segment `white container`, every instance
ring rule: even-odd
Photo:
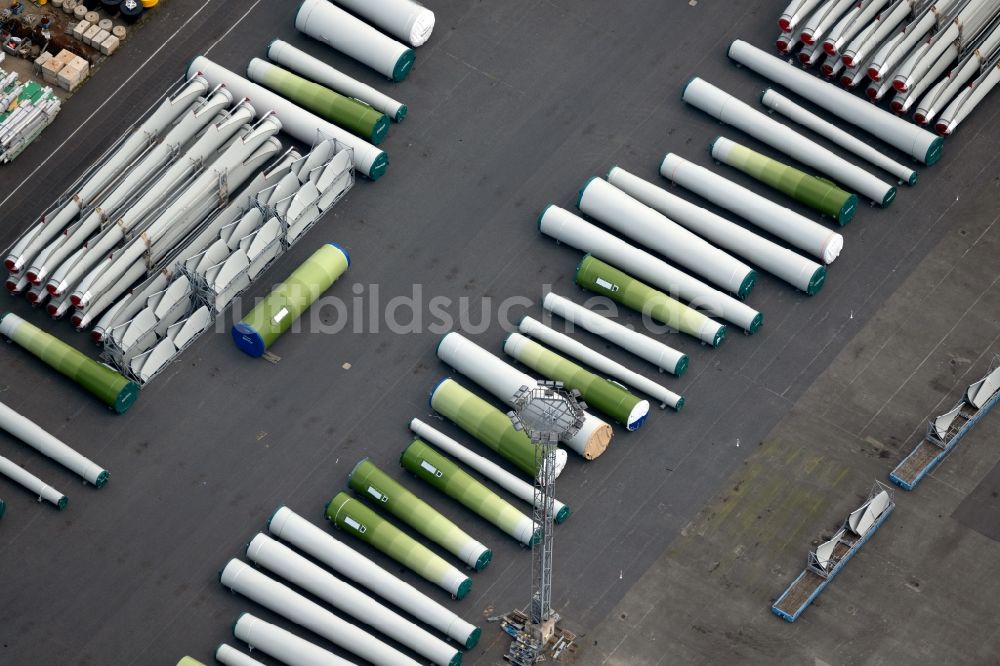
[[[304,77],[345,95],[359,100],[386,114],[396,122],[401,122],[407,114],[407,106],[386,95],[374,88],[355,79],[282,40],[274,40],[269,45],[267,51],[268,59]]]
[[[660,171],[665,178],[750,221],[759,227],[820,259],[828,264],[833,262],[839,255],[843,247],[843,236],[799,214],[749,190],[705,168],[690,162],[672,153],[668,153],[661,164]]]
[[[327,0],[303,0],[295,17],[295,29],[321,42],[368,66],[394,81],[404,81],[416,59],[413,50],[385,35]]]
[[[916,185],[918,178],[917,172],[893,160],[866,142],[831,124],[769,88],[763,94],[761,100],[763,105],[828,139],[910,185]]]
[[[470,379],[503,402],[513,406],[515,394],[522,385],[532,389],[538,384],[534,378],[520,371],[455,331],[443,336],[438,344],[436,353],[439,359]],[[589,461],[604,453],[613,434],[613,428],[601,419],[586,412],[584,423],[576,434],[563,444]],[[532,530],[527,535],[530,540]]]
[[[280,543],[263,534],[257,534],[247,547],[247,557],[254,562],[364,624],[397,641],[440,666],[447,666],[461,657],[457,650],[350,585],[338,579],[328,572]]]
[[[744,299],[749,295],[756,281],[756,273],[750,267],[678,224],[606,181],[598,178],[591,178],[580,191],[577,206],[584,213],[625,236],[640,243],[706,279],[724,290]]]
[[[248,613],[243,613],[233,625],[233,633],[236,638],[245,642],[253,649],[257,649],[290,666],[353,666],[353,663],[336,656],[328,651],[277,626],[266,622]]]
[[[277,509],[267,523],[269,533],[280,539],[285,540],[323,564],[365,587],[430,626],[470,649],[477,644],[481,633],[479,629],[461,618],[447,608],[420,592],[331,535],[303,518],[283,505]]]
[[[682,96],[683,100],[722,122],[737,128],[805,164],[813,167],[849,189],[858,192],[883,207],[888,207],[895,197],[897,189],[836,154],[704,80],[695,76],[685,87]]]
[[[565,319],[653,364],[662,370],[679,376],[688,366],[688,356],[646,335],[626,327],[608,318],[589,310],[583,306],[550,291],[543,300],[544,309]]]
[[[435,24],[435,15],[431,10],[411,0],[335,0],[337,4],[377,26],[394,36],[407,42],[414,47],[422,46],[430,37]]]
[[[294,623],[315,633],[378,666],[418,666],[417,662],[356,626],[345,621],[311,600],[237,559],[231,559],[219,575],[222,585],[252,600]]]
[[[686,301],[692,308],[703,311],[710,316],[723,318],[750,333],[756,332],[762,323],[762,314],[738,300],[713,288],[656,257],[601,229],[566,210],[554,205],[549,205],[539,218],[539,230],[555,239],[599,258],[619,268],[630,275],[657,288],[673,298]]]
[[[728,53],[730,58],[774,82],[782,85],[846,121],[859,127],[929,166],[939,161],[944,142],[943,139],[885,111],[850,93],[817,79],[810,74],[771,55],[741,40],[736,40],[730,46]]]
[[[609,171],[608,180],[617,187],[696,233],[742,257],[810,295],[817,293],[825,281],[826,267],[798,254],[706,209],[700,207],[616,166]]]
[[[383,175],[388,165],[388,155],[370,143],[333,124],[322,119],[268,90],[218,65],[204,56],[198,56],[189,65],[187,74],[189,79],[201,75],[214,86],[222,84],[237,98],[244,97],[251,99],[259,115],[274,111],[279,117],[284,131],[308,146],[313,146],[325,138],[331,138],[352,149],[356,167],[361,173],[374,181]]]

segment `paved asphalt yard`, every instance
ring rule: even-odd
[[[782,4],[581,0],[435,1],[438,26],[407,81],[394,85],[294,33],[295,3],[171,0],[72,99],[56,123],[15,164],[0,171],[0,245],[5,247],[202,52],[238,71],[274,37],[288,39],[407,102],[411,113],[384,143],[392,164],[384,179],[359,185],[247,294],[257,298],[324,241],[346,245],[355,263],[331,293],[364,305],[344,332],[289,334],[274,347],[280,363],[255,362],[234,349],[225,326],[203,338],[146,389],[129,414],[117,416],[13,346],[0,353],[0,398],[112,471],[110,484],[98,491],[4,436],[0,450],[71,496],[62,514],[4,483],[8,511],[0,523],[0,664],[172,664],[185,653],[207,661],[241,610],[274,616],[221,588],[216,576],[282,502],[321,525],[323,504],[346,485],[346,473],[364,455],[404,480],[396,464],[411,416],[430,417],[426,394],[448,371],[433,355],[439,334],[351,330],[398,295],[447,296],[456,323],[464,296],[474,312],[462,329],[495,353],[506,333],[496,316],[504,298],[526,297],[509,317],[539,313],[545,288],[582,300],[571,281],[580,254],[538,236],[535,218],[548,202],[570,207],[582,182],[615,164],[659,182],[656,166],[668,150],[710,167],[707,143],[719,133],[755,144],[680,102],[681,86],[696,74],[751,102],[765,83],[727,61],[725,47],[737,36],[769,48]],[[999,349],[996,258],[1000,160],[997,104],[986,104],[947,143],[943,159],[885,210],[864,207],[844,232],[847,244],[820,294],[809,299],[764,274],[748,303],[765,313],[764,328],[752,337],[734,334],[716,351],[675,335],[667,339],[692,357],[684,378],[659,377],[688,400],[682,413],[656,411],[638,433],[619,432],[607,454],[591,464],[573,458],[557,489],[575,513],[558,531],[554,602],[581,636],[580,664],[996,664],[1000,650],[997,562],[1000,416],[991,415],[915,493],[897,492],[898,511],[795,625],[771,616],[768,606],[801,568],[811,543],[831,530],[917,440],[926,417],[951,405]],[[498,664],[507,641],[482,618],[526,603],[530,554],[450,501],[406,481],[496,553],[466,599],[457,603],[361,544],[358,548],[485,629],[481,645],[465,656],[468,664]],[[14,298],[10,308],[92,352],[85,339]],[[737,173],[714,167],[729,177],[762,191]],[[608,354],[633,366],[636,361],[610,348]]]

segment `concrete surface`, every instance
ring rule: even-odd
[[[377,183],[363,182],[251,291],[258,297],[321,243],[332,239],[348,247],[355,263],[332,293],[359,302],[353,323],[420,285],[425,298],[452,298],[448,312],[471,337],[497,353],[505,332],[495,323],[481,327],[480,305],[495,318],[503,298],[526,297],[510,315],[537,314],[545,286],[581,301],[571,281],[579,253],[539,237],[534,220],[548,202],[571,206],[583,181],[615,164],[659,182],[655,168],[668,150],[710,166],[707,146],[720,126],[679,102],[680,86],[695,73],[750,101],[764,81],[729,64],[724,47],[736,36],[769,46],[778,4],[554,1],[435,2],[438,26],[407,81],[394,85],[293,32],[294,3],[173,0],[99,74],[12,170],[0,171],[0,245],[5,246],[201,52],[239,70],[274,37],[288,39],[407,102],[411,112],[382,145],[392,156],[388,174]],[[273,616],[222,589],[215,576],[282,502],[322,525],[322,505],[345,485],[347,471],[365,454],[389,469],[408,440],[406,424],[412,416],[428,417],[427,392],[448,370],[433,357],[438,334],[393,335],[381,326],[379,332],[289,335],[274,347],[280,363],[254,362],[235,350],[226,331],[204,337],[147,389],[130,413],[119,418],[14,347],[0,355],[0,397],[111,470],[111,482],[100,491],[80,486],[72,475],[1,437],[0,450],[69,493],[71,506],[60,515],[4,483],[8,511],[0,523],[0,663],[172,664],[185,653],[207,660],[241,610]],[[956,259],[938,252],[941,242],[974,240],[996,217],[996,106],[986,105],[948,141],[943,159],[886,211],[864,207],[844,233],[848,244],[821,293],[811,299],[764,275],[748,302],[765,313],[764,329],[753,337],[733,335],[715,352],[674,334],[666,338],[691,356],[691,368],[682,379],[659,378],[688,399],[683,413],[656,412],[637,433],[619,432],[607,454],[591,464],[572,459],[557,492],[575,513],[558,531],[555,604],[586,639],[579,658],[600,660],[619,624],[605,622],[633,586],[663,595],[659,564],[665,550],[751,455],[777,446],[758,447],[782,416],[801,413],[800,398],[869,320],[902,334],[893,345],[871,340],[861,352],[895,357],[905,378],[937,339],[927,325],[904,329],[883,305],[919,265],[941,278]],[[359,549],[473,621],[526,603],[530,557],[525,550],[460,508],[408,479],[406,483],[494,550],[495,559],[460,603],[364,547]],[[847,442],[872,419],[861,397],[894,396],[870,434],[881,442],[919,425],[933,403],[954,388],[911,396],[884,371],[852,386],[844,369],[842,392],[857,396],[840,437]],[[715,646],[729,593],[696,568],[683,570],[680,589],[714,592],[697,610],[704,633],[662,648],[674,627],[629,637],[622,646],[669,656],[667,663],[696,662]],[[756,587],[736,621],[771,626],[773,640],[747,656],[780,655],[798,643],[765,609],[804,559],[807,541],[790,538],[788,557],[768,553],[766,568],[781,567]],[[969,261],[961,275],[967,290],[929,314],[924,290],[899,292],[903,306],[928,318],[961,315],[995,275],[988,263]],[[806,485],[823,493],[866,491],[875,473],[845,451],[829,455],[848,471]],[[507,641],[494,625],[485,625],[482,644],[465,657],[468,664],[497,664]],[[984,311],[961,356],[976,362],[995,334],[996,310]],[[816,520],[798,519],[812,539],[854,501],[851,495],[832,511],[817,497]],[[14,299],[11,308],[87,349],[85,340]],[[826,594],[835,593],[873,555],[864,552]],[[654,377],[654,369],[611,349],[610,355]],[[902,509],[869,548],[908,521]],[[882,627],[855,637],[857,648],[879,642]],[[670,611],[682,617],[693,607],[675,596]],[[460,323],[458,300],[467,296],[473,314]],[[725,559],[709,544],[699,556],[706,563]],[[815,622],[824,603],[834,606],[832,594],[803,618]],[[760,512],[772,508],[766,493],[755,500]],[[820,394],[809,409],[831,408]],[[732,170],[732,179],[764,191]],[[968,607],[981,608],[990,601],[985,594]]]
[[[894,487],[896,511],[793,625],[770,614],[769,607],[805,565],[807,551],[832,536],[849,512],[861,504],[875,479],[887,482],[887,473],[922,438],[927,418],[940,413],[960,399],[967,385],[984,375],[1000,348],[997,326],[1000,300],[995,277],[982,271],[1000,249],[1000,227],[989,204],[973,202],[956,207],[960,230],[945,239],[841,353],[662,556],[633,587],[597,631],[587,636],[588,654],[579,663],[633,666],[676,663],[919,664],[991,664],[1000,656],[1000,632],[992,621],[1000,611],[1000,584],[992,569],[1000,554],[998,487],[1000,415],[990,412],[912,493]]]

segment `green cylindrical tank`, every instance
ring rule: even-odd
[[[478,571],[484,569],[492,558],[492,551],[470,536],[451,521],[396,481],[392,479],[365,457],[354,468],[348,478],[350,488],[363,497],[379,506],[433,542],[460,558],[464,563]]]
[[[305,261],[239,322],[232,327],[232,336],[237,348],[251,356],[259,357],[281,336],[304,311],[346,271],[350,264],[350,257],[346,250],[333,242],[324,245]]]
[[[30,352],[47,364],[82,386],[120,414],[126,412],[138,397],[139,386],[110,368],[94,360],[50,334],[45,332],[12,313],[0,315],[0,333]]]
[[[458,599],[465,597],[471,588],[472,580],[440,557],[367,507],[341,491],[326,506],[326,517],[339,528],[353,535],[409,568],[425,579],[441,587]]]
[[[259,58],[254,58],[249,64],[247,72],[249,79],[274,91],[291,101],[325,119],[365,139],[374,145],[378,145],[385,137],[391,123],[387,116],[364,103],[336,92]]]
[[[858,201],[857,195],[843,190],[827,179],[808,174],[723,137],[718,137],[710,143],[711,154],[716,159],[741,171],[819,212],[835,219],[840,226],[846,225],[853,217],[857,209]]]
[[[650,317],[654,320],[695,337],[716,347],[720,345],[726,335],[726,326],[714,321],[705,315],[660,292],[593,256],[588,253],[577,267],[575,282],[580,286],[592,292],[606,296],[618,303]]]
[[[430,404],[433,409],[455,423],[465,431],[533,477],[538,475],[540,460],[536,461],[535,448],[527,434],[522,431],[516,430],[508,416],[451,379],[444,379],[431,393]]]
[[[649,412],[649,402],[631,393],[620,385],[590,372],[519,333],[512,333],[504,342],[504,352],[549,379],[560,382],[568,389],[577,389],[587,404],[624,425],[631,431],[641,426]]]
[[[400,461],[404,468],[482,517],[525,545],[532,546],[541,538],[540,528],[536,529],[533,520],[521,512],[463,470],[455,463],[419,438],[415,438],[403,452]]]

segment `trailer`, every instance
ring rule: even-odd
[[[771,606],[772,613],[789,622],[795,622],[802,613],[819,595],[860,549],[874,534],[891,514],[895,507],[891,488],[876,480],[863,505],[851,513],[835,535],[809,552],[806,567]]]
[[[989,373],[982,379],[969,386],[960,402],[947,412],[928,421],[925,438],[889,473],[889,479],[904,490],[910,491],[945,458],[974,426],[1000,402],[1000,355],[994,359]]]

